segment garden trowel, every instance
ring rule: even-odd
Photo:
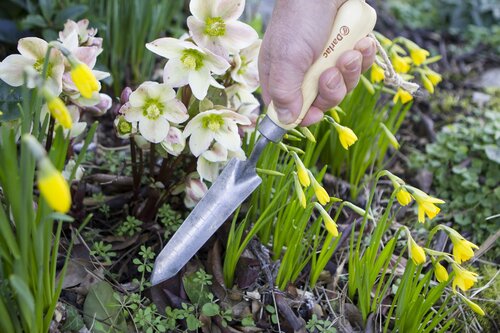
[[[279,121],[275,110],[271,102],[268,108],[267,114],[260,123],[258,129],[261,135],[250,156],[246,161],[231,159],[209,190],[162,250],[156,260],[151,278],[152,285],[156,285],[178,273],[181,269],[251,193],[260,185],[261,179],[256,172],[256,164],[263,150],[269,142],[279,142],[288,129],[292,129],[299,125],[318,94],[318,81],[320,76],[326,69],[335,66],[337,60],[343,52],[353,49],[355,44],[373,30],[376,20],[376,12],[362,0],[349,0],[339,8],[330,37],[322,53],[306,74],[302,85],[303,105],[300,115],[293,124],[284,124]]]

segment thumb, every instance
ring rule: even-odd
[[[278,57],[279,61],[272,64],[270,68],[268,86],[269,84],[269,94],[277,113],[278,118],[282,123],[289,124],[294,122],[299,117],[303,102],[302,91],[301,87],[307,67],[304,62],[296,61],[302,57],[296,57],[292,54],[288,54],[283,57]]]

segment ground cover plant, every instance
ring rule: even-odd
[[[373,33],[379,52],[375,65],[363,75],[358,86],[317,125],[288,131],[281,143],[268,145],[256,167],[263,183],[176,276],[153,287],[150,278],[156,256],[214,182],[231,158],[246,159],[258,139],[257,127],[266,112],[260,100],[257,60],[262,34],[259,17],[249,24],[240,20],[246,1],[194,0],[183,2],[131,1],[123,2],[11,1],[2,5],[15,10],[11,20],[21,22],[16,31],[24,36],[10,50],[6,39],[0,66],[0,332],[346,332],[359,331],[408,332],[495,331],[498,318],[494,296],[498,283],[497,265],[477,259],[479,253],[495,260],[487,248],[498,239],[497,224],[499,123],[494,103],[456,118],[422,152],[420,139],[408,135],[417,117],[422,117],[420,97],[433,98],[444,82],[438,70],[441,56],[435,47],[425,48],[407,37]],[[410,166],[428,170],[435,175],[432,187],[420,181]],[[405,155],[414,146],[410,165]],[[142,16],[147,23],[138,28]],[[473,223],[475,218],[489,223]]]

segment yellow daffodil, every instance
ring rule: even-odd
[[[405,206],[412,202],[412,198],[410,194],[405,188],[401,186],[400,190],[397,192],[396,197],[401,206]]]
[[[408,91],[401,89],[403,88],[398,88],[397,92],[396,93],[393,98],[393,102],[396,103],[400,100],[402,104],[405,104],[413,100],[413,96]]]
[[[310,180],[317,199],[321,205],[325,205],[330,201],[330,197],[328,193],[320,184],[315,178],[309,170],[308,171]]]
[[[337,131],[339,136],[339,140],[343,148],[347,150],[352,145],[358,140],[358,138],[354,132],[349,128],[341,125],[337,123],[334,123],[334,126]]]
[[[449,277],[449,275],[445,267],[438,262],[436,262],[436,263],[434,266],[434,273],[438,282],[440,282],[440,283],[448,281]]]
[[[433,219],[440,212],[440,208],[434,204],[443,204],[444,202],[443,200],[430,196],[424,192],[416,188],[409,186],[407,186],[411,194],[416,201],[418,205],[418,221],[424,224],[426,214],[429,219]]]
[[[416,265],[418,265],[422,264],[426,262],[426,255],[424,249],[417,244],[413,239],[407,230],[408,234],[408,244],[410,255],[411,258]]]
[[[456,291],[456,287],[460,288],[461,290],[466,291],[470,289],[474,284],[476,281],[477,283],[477,278],[478,274],[467,270],[463,268],[457,264],[453,264],[453,269],[455,273],[455,276],[452,284],[452,288]]]
[[[382,46],[384,46],[386,48],[390,47],[393,43],[393,41],[381,34],[377,32],[374,32],[375,35],[377,39],[378,39]]]
[[[433,85],[436,86],[442,81],[442,76],[438,73],[429,69],[426,70],[426,75]]]
[[[317,209],[320,213],[322,217],[325,224],[325,227],[330,234],[334,237],[337,237],[339,234],[336,224],[328,213],[320,204],[316,203],[315,204],[316,209]]]
[[[63,127],[67,129],[71,129],[73,125],[72,119],[70,114],[66,106],[62,100],[58,97],[54,95],[47,89],[43,89],[43,93],[47,102],[47,106],[52,117],[58,121]]]
[[[310,182],[308,171],[301,160],[295,152],[291,153],[294,159],[297,168],[297,172],[298,178],[300,182],[303,186],[307,188],[310,185],[311,181]]]
[[[99,92],[99,83],[90,69],[85,63],[81,62],[72,62],[72,68],[70,74],[72,79],[74,83],[81,95],[85,98],[91,98],[94,92]]]
[[[427,50],[418,47],[416,48],[410,49],[410,56],[413,61],[414,64],[418,66],[425,62],[425,61],[430,54]]]
[[[375,63],[371,66],[370,78],[373,83],[377,83],[383,81],[385,78],[385,74],[383,69]]]
[[[393,65],[394,69],[397,73],[403,74],[407,73],[410,69],[411,59],[410,57],[402,57],[398,55],[398,54],[394,52],[391,56],[391,61]]]
[[[307,203],[306,202],[306,198],[303,190],[297,175],[298,174],[294,172],[293,174],[294,178],[294,182],[295,192],[299,201],[299,202],[303,208],[306,208]]]
[[[474,249],[478,249],[478,246],[471,242],[467,240],[457,233],[452,235],[450,232],[450,238],[453,244],[453,255],[456,262],[460,264],[471,259],[474,255]]]
[[[47,157],[44,157],[39,163],[38,186],[41,195],[52,209],[61,213],[67,213],[71,206],[71,197],[69,185],[60,172],[55,168]]]

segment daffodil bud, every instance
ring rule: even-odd
[[[434,265],[434,271],[437,281],[441,283],[444,282],[448,281],[449,277],[449,275],[445,267],[438,262]]]
[[[307,188],[311,183],[308,172],[307,168],[305,167],[303,163],[295,152],[291,152],[291,154],[294,159],[296,165],[298,178],[300,182],[303,186]]]
[[[100,88],[99,84],[97,80],[89,67],[84,63],[73,59],[70,60],[71,66],[71,73],[70,71],[71,78],[81,95],[85,98],[91,98],[94,92],[98,92]]]
[[[403,57],[399,56],[395,51],[391,55],[391,62],[393,66],[395,71],[402,74],[407,73],[410,69],[411,58],[407,57]]]
[[[469,307],[472,310],[476,313],[482,316],[486,315],[484,311],[480,306],[469,299],[465,297],[462,297],[462,298]]]
[[[337,131],[339,136],[339,140],[343,148],[347,150],[352,145],[358,140],[358,138],[354,132],[349,128],[341,125],[335,122],[334,126]]]
[[[66,106],[62,100],[58,97],[53,94],[49,89],[44,88],[42,91],[45,98],[47,102],[47,106],[52,117],[66,129],[71,129],[73,125],[72,119],[70,114]]]
[[[397,92],[396,93],[393,98],[393,102],[396,103],[400,100],[402,104],[405,104],[413,100],[413,98],[412,94],[407,91],[402,89],[403,88],[398,88]]]
[[[310,179],[317,199],[321,205],[325,205],[330,201],[330,197],[328,193],[321,185],[312,174],[309,170],[307,170]]]
[[[299,180],[297,173],[294,172],[293,174],[294,180],[294,184],[295,192],[299,201],[299,202],[303,208],[306,208],[307,204],[306,201],[306,197]]]
[[[374,83],[382,82],[385,78],[385,73],[383,69],[375,63],[374,63],[371,68],[370,77],[371,81]]]
[[[412,202],[412,198],[409,192],[402,186],[401,185],[396,195],[396,198],[398,202],[399,202],[401,206],[405,206]]]
[[[416,265],[418,265],[422,264],[426,262],[426,255],[424,249],[421,247],[414,241],[409,232],[408,233],[408,246],[411,258]]]
[[[38,164],[39,171],[38,174],[38,186],[41,195],[52,209],[61,213],[67,213],[71,206],[71,196],[69,186],[62,174],[53,166],[48,157],[44,157]]]
[[[438,73],[429,69],[425,69],[427,70],[425,71],[426,75],[433,85],[436,86],[442,81],[442,76]]]
[[[421,78],[424,88],[431,94],[435,93],[434,92],[434,86],[430,80],[425,74],[421,74]]]
[[[316,140],[314,136],[310,130],[306,127],[300,127],[300,132],[310,141],[314,143],[316,143]]]
[[[333,220],[326,210],[319,204],[318,203],[314,203],[315,207],[320,213],[322,217],[325,224],[325,227],[330,234],[334,237],[337,237],[339,234],[336,223]]]

